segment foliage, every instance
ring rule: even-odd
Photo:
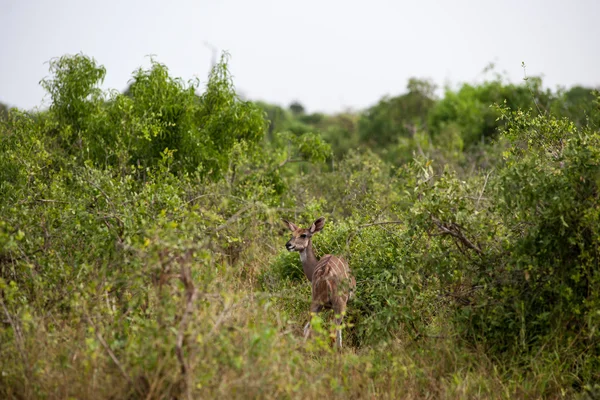
[[[50,71],[54,76],[43,81],[42,86],[50,93],[52,100],[50,111],[60,129],[61,144],[67,151],[78,154],[81,160],[90,160],[99,165],[116,165],[123,167],[131,163],[147,167],[157,165],[165,148],[174,151],[173,171],[199,172],[203,176],[218,180],[226,170],[230,161],[231,153],[236,143],[244,142],[253,145],[263,138],[264,124],[262,113],[253,103],[240,100],[236,94],[224,58],[212,69],[205,91],[200,95],[195,95],[200,82],[191,80],[187,85],[182,80],[170,77],[165,66],[153,60],[150,69],[136,71],[126,94],[114,93],[108,97],[97,88],[106,71],[92,59],[83,55],[63,56],[51,63]]]
[[[579,127],[582,127],[589,123],[590,125],[597,126],[600,124],[596,110],[597,105],[596,100],[598,91],[580,86],[575,86],[567,90],[562,90],[557,93],[558,101],[553,102],[551,109],[554,115],[565,117],[574,123]]]
[[[534,117],[528,113],[510,111],[506,108],[499,108],[508,123],[504,134],[514,145],[506,155],[506,165],[498,173],[498,210],[514,235],[512,243],[506,247],[510,255],[505,262],[505,281],[499,296],[515,300],[495,310],[494,325],[502,326],[503,319],[525,320],[513,334],[519,333],[520,345],[527,348],[549,340],[552,335],[560,335],[559,340],[584,347],[593,352],[600,321],[597,314],[600,293],[597,268],[599,241],[599,231],[600,137],[597,126],[576,127],[569,120],[550,117]],[[596,364],[588,366],[594,369],[598,368]],[[503,341],[495,339],[499,346]],[[504,331],[512,325],[505,325]]]
[[[10,109],[9,106],[6,105],[2,103],[0,103],[0,120],[4,119],[7,117],[9,109]]]
[[[429,111],[435,103],[433,95],[434,89],[432,83],[411,78],[407,84],[408,93],[397,97],[383,99],[376,105],[367,110],[362,117],[360,123],[360,134],[362,141],[371,145],[384,148],[393,143],[400,137],[413,137],[416,131],[424,128]]]
[[[289,107],[290,111],[295,115],[297,115],[304,114],[305,112],[304,106],[300,103],[296,101],[295,101],[291,103]]]
[[[51,60],[49,69],[53,77],[42,80],[40,85],[50,94],[52,101],[51,108],[59,123],[65,129],[60,132],[65,136],[69,146],[73,145],[73,135],[86,130],[86,121],[102,99],[102,93],[98,87],[102,82],[106,74],[105,68],[97,65],[94,59],[81,55],[74,56],[64,56],[60,58]]]
[[[432,136],[436,136],[455,126],[459,131],[466,148],[479,142],[484,142],[494,138],[499,126],[498,121],[499,114],[491,105],[506,102],[507,106],[513,109],[530,109],[543,110],[547,109],[551,101],[551,94],[543,91],[541,87],[542,83],[539,78],[528,78],[526,84],[521,85],[505,84],[499,79],[475,86],[465,83],[457,92],[447,89],[443,100],[438,103],[428,116],[428,121]]]
[[[137,69],[125,94],[99,89],[105,69],[84,54],[52,60],[50,77],[42,82],[53,100],[48,111],[30,112],[10,109],[0,126],[0,398],[257,398],[376,397],[443,398],[594,398],[600,381],[599,310],[600,143],[598,98],[579,88],[554,93],[541,90],[541,81],[529,78],[525,85],[504,84],[498,80],[447,91],[438,100],[429,81],[409,80],[407,94],[385,99],[362,113],[323,114],[240,100],[231,81],[225,57],[213,69],[201,94],[199,81],[185,82],[170,76],[167,67],[153,60],[149,69]],[[311,320],[315,336],[304,343],[301,329],[308,320],[310,291],[297,254],[284,250],[289,233],[279,222],[282,217],[307,225],[318,216],[326,216],[325,229],[313,238],[316,252],[344,255],[357,279],[356,295],[349,305],[344,332],[345,348],[337,354],[329,343],[335,329],[327,312]]]

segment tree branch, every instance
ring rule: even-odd
[[[432,216],[432,219],[435,225],[440,229],[443,234],[447,234],[457,239],[465,246],[475,251],[481,256],[483,252],[480,247],[475,244],[471,241],[463,234],[459,225],[454,223],[447,224]]]
[[[379,222],[376,222],[364,224],[360,225],[347,236],[346,243],[346,249],[349,249],[350,243],[350,242],[355,235],[356,235],[357,231],[363,228],[374,226],[388,225],[395,224],[402,224],[405,222],[403,221],[383,221]]]
[[[185,333],[189,324],[189,318],[192,313],[194,304],[198,294],[198,292],[193,283],[191,276],[191,269],[187,264],[182,262],[180,278],[185,288],[186,302],[184,312],[181,318],[176,343],[176,354],[181,367],[181,372],[185,381],[186,392],[186,396],[188,399],[192,399],[192,390],[189,372],[189,366],[184,357],[183,349]]]
[[[26,352],[25,351],[25,346],[23,336],[20,328],[18,324],[11,316],[3,300],[2,296],[0,296],[0,304],[1,304],[7,319],[12,328],[13,329],[18,350],[22,360],[25,372],[26,378],[26,388],[29,389],[29,384],[31,380],[31,370]]]
[[[300,158],[296,159],[289,159],[289,158],[285,160],[278,165],[278,168],[280,168],[289,163],[291,163],[302,162],[306,160]]]
[[[133,384],[133,382],[116,356],[102,336],[93,322],[85,310],[85,317],[89,324],[93,327],[95,335],[98,340],[107,353],[119,370],[123,376],[128,382],[131,386],[135,387],[136,391],[139,390]]]
[[[403,221],[384,221],[380,222],[377,222],[360,225],[359,224],[358,228],[362,228],[367,227],[380,225],[397,224],[402,224],[405,222]]]

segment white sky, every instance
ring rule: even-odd
[[[524,77],[520,62],[525,61],[528,75],[543,75],[546,86],[600,85],[600,0],[452,0],[370,1],[336,0],[273,1],[263,0],[174,0],[168,1],[134,0],[0,0],[0,102],[23,108],[41,107],[44,93],[38,82],[49,73],[47,61],[53,57],[81,52],[93,57],[108,69],[104,87],[123,90],[135,69],[149,65],[147,55],[156,55],[157,60],[167,65],[173,75],[187,79],[198,77],[205,83],[212,55],[203,42],[208,42],[231,54],[230,66],[237,89],[247,97],[286,105],[297,99],[310,111],[339,111],[348,107],[359,109],[373,104],[385,94],[396,95],[404,92],[409,76],[431,78],[438,84],[481,81],[483,67],[494,61],[499,72],[505,71],[514,82]]]

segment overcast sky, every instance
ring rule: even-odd
[[[0,0],[0,102],[24,108],[48,105],[38,81],[48,74],[47,61],[54,57],[81,52],[94,58],[108,69],[104,87],[123,90],[135,69],[149,64],[148,54],[167,65],[173,75],[187,79],[198,77],[205,83],[212,55],[205,41],[231,54],[230,66],[237,89],[247,97],[287,105],[294,100],[300,101],[308,110],[333,112],[349,108],[360,109],[375,103],[384,95],[404,93],[408,77],[430,78],[438,84],[481,81],[483,69],[492,61],[515,82],[523,78],[522,61],[526,62],[528,75],[543,75],[546,86],[600,85],[600,0],[447,0],[394,1],[312,0],[174,0],[168,1],[134,0]]]

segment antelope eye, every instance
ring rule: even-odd
[[[301,234],[300,236],[301,238],[305,238],[308,236],[305,234]]]

